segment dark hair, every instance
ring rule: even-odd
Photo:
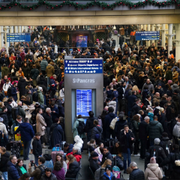
[[[29,120],[28,118],[25,118],[24,121],[25,122],[27,123]]]
[[[37,108],[36,111],[38,114],[40,110],[41,109],[43,108]]]
[[[22,161],[24,161],[22,159],[18,159],[17,161],[17,165]]]
[[[15,155],[11,155],[10,158],[10,160],[11,162],[13,158],[17,156]]]
[[[44,157],[40,157],[38,158],[43,165],[45,162],[45,158]]]
[[[124,125],[124,128],[128,127],[129,129],[129,126],[128,125]]]
[[[114,112],[114,108],[113,107],[109,107],[108,110],[110,113],[113,112]]]
[[[90,142],[92,145],[95,141],[95,139],[91,139]]]
[[[46,168],[45,171],[46,172],[52,172],[50,168]]]
[[[92,117],[94,116],[94,112],[93,111],[89,111],[89,116]]]
[[[57,154],[56,155],[55,161],[57,161],[57,156],[60,156],[61,158],[61,162],[62,164],[64,160],[62,155],[59,153]]]
[[[64,146],[65,147],[69,147],[70,144],[69,143],[65,143]]]
[[[8,103],[13,101],[12,98],[9,98],[8,101]]]
[[[63,165],[61,162],[57,161],[56,161],[54,165],[54,170],[56,171],[60,171],[62,169]]]
[[[82,115],[78,115],[78,118],[82,118]]]
[[[34,135],[36,136],[40,136],[42,135],[38,132]]]
[[[97,126],[99,124],[98,120],[94,120],[93,123]]]
[[[23,180],[30,177],[30,174],[28,173],[23,174],[20,178],[21,179]]]

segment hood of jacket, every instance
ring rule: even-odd
[[[105,171],[104,176],[106,176],[109,180],[109,177]],[[113,175],[112,171],[111,174],[110,173],[111,176],[111,180],[113,176]]]
[[[152,126],[156,126],[158,123],[158,121],[151,121],[150,124]]]
[[[28,123],[21,123],[21,127],[23,128],[24,131],[27,127],[28,129],[31,125]]]
[[[157,163],[149,163],[147,166],[150,170],[154,172],[155,171],[156,171],[159,166]]]
[[[115,118],[117,116],[113,113],[109,113],[108,116],[112,117],[110,118]]]

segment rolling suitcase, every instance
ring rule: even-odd
[[[53,148],[51,153],[52,161],[55,162],[56,156],[57,154],[61,154],[63,157],[64,153],[61,149],[60,144],[58,144],[54,147]]]

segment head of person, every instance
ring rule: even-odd
[[[175,119],[179,122],[180,122],[180,115],[178,115],[179,116]]]
[[[69,165],[70,164],[75,161],[76,161],[76,158],[71,154],[67,156],[67,160],[69,161]]]
[[[51,108],[46,108],[46,113],[51,114]]]
[[[94,120],[93,122],[94,126],[98,126],[99,124],[98,120]]]
[[[18,122],[22,122],[22,118],[19,114],[16,119]]]
[[[79,152],[79,148],[74,146],[72,151],[74,155],[75,154]]]
[[[113,107],[109,107],[108,110],[109,113],[113,113],[114,112],[114,108]]]
[[[17,87],[17,83],[15,81],[13,85],[15,87]]]
[[[150,162],[151,163],[156,163],[156,158],[155,157],[151,157]]]
[[[94,112],[93,111],[89,111],[89,117],[93,117],[94,116]]]
[[[37,108],[37,113],[42,114],[43,112],[42,108]]]
[[[108,147],[104,147],[103,149],[103,153],[104,155],[108,153],[109,152]]]
[[[38,165],[41,165],[45,163],[45,158],[43,157],[39,157],[38,160]]]
[[[24,123],[29,123],[29,119],[27,118],[25,118],[24,121]]]
[[[91,154],[91,158],[95,160],[99,160],[97,159],[99,158],[97,153],[93,151]]]
[[[137,163],[135,162],[131,162],[130,164],[130,168],[133,170],[138,168],[137,165]]]
[[[58,161],[62,163],[63,162],[63,158],[61,154],[57,153],[59,154],[56,154],[56,161]]]
[[[128,132],[129,130],[129,126],[127,125],[124,126],[124,131]]]
[[[146,82],[146,84],[150,84],[150,79],[147,79]]]
[[[36,139],[40,140],[41,136],[41,135],[38,131],[35,135]]]
[[[154,121],[158,121],[158,116],[155,115],[154,117]]]
[[[21,167],[23,166],[23,160],[22,159],[18,159],[17,161],[17,165]]]
[[[22,175],[21,178],[23,180],[29,180],[30,178],[30,174],[28,173],[26,173]]]
[[[61,162],[57,161],[56,161],[54,165],[54,170],[56,171],[60,171],[62,169],[63,165]]]
[[[0,149],[0,154],[5,154],[6,152],[6,148],[1,146]]]
[[[10,158],[11,163],[15,165],[17,164],[17,157],[14,155],[13,154]]]
[[[8,98],[8,102],[10,105],[13,101],[13,99],[12,98]]]
[[[64,145],[64,150],[67,151],[70,145],[70,144],[66,142]]]
[[[106,159],[104,163],[103,162],[102,166],[104,169],[107,165],[112,166],[112,161],[110,159]]]
[[[159,145],[160,143],[161,142],[159,138],[155,138],[154,141],[154,145]]]
[[[46,168],[45,171],[45,175],[48,177],[50,177],[52,173],[50,168]]]
[[[111,176],[111,173],[112,169],[110,165],[108,165],[105,167],[105,171],[108,176]]]
[[[147,116],[145,116],[144,121],[148,124],[149,124],[150,118]]]

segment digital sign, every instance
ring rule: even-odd
[[[64,67],[65,69],[64,70],[65,74],[92,74],[103,73],[103,60],[99,59],[100,60],[96,59],[91,59],[87,60],[81,59],[83,60],[79,59],[72,59],[70,60],[65,60]]]
[[[136,41],[141,40],[139,41],[144,40],[159,40],[159,35],[160,37],[159,32],[160,31],[139,31],[141,32],[137,31],[135,35]]]
[[[90,89],[77,89],[76,92],[76,116],[81,115],[83,117],[88,117],[89,115],[89,111],[92,111],[92,90]]]
[[[30,42],[31,41],[31,37],[30,33],[7,33],[7,42]]]

